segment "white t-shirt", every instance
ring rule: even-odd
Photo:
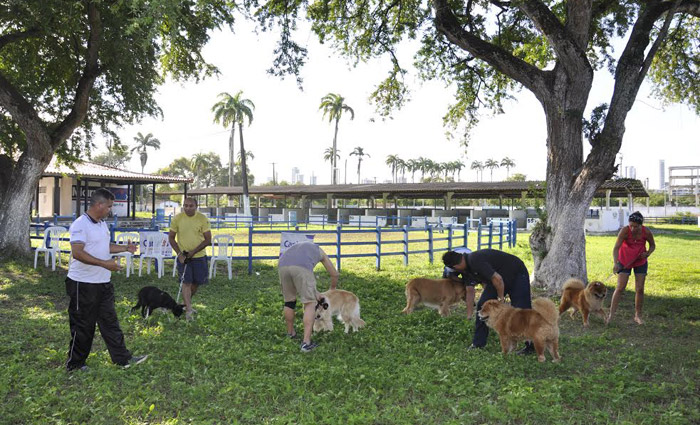
[[[69,229],[71,243],[83,243],[85,252],[96,258],[103,260],[107,260],[111,259],[110,248],[110,233],[107,224],[101,220],[97,222],[93,221],[86,213],[73,222]],[[68,274],[68,278],[78,282],[89,283],[108,283],[111,279],[111,271],[105,268],[98,266],[86,264],[72,258],[70,264]]]

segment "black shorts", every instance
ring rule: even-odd
[[[180,280],[184,283],[187,283],[199,285],[204,285],[208,283],[208,276],[209,272],[208,259],[207,255],[202,257],[192,258],[187,264],[183,264],[178,261],[177,264],[177,268]],[[183,269],[185,275],[183,281],[182,279]]]

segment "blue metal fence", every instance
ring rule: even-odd
[[[415,228],[407,226],[397,227],[354,228],[340,225],[331,230],[318,230],[300,229],[300,225],[292,226],[290,222],[283,223],[287,228],[278,229],[247,225],[248,233],[247,244],[236,244],[245,247],[246,256],[233,256],[233,260],[247,261],[249,274],[253,272],[253,262],[260,260],[277,260],[279,255],[263,255],[259,253],[260,248],[279,247],[279,242],[266,242],[256,241],[256,236],[265,235],[281,235],[281,231],[318,235],[334,235],[333,241],[315,242],[321,246],[335,247],[335,253],[328,256],[335,259],[337,269],[341,269],[342,259],[370,257],[375,258],[376,270],[381,270],[382,258],[399,255],[403,257],[403,264],[408,265],[410,254],[427,254],[429,261],[433,264],[435,254],[461,246],[468,247],[468,234],[477,234],[476,249],[493,248],[503,249],[504,244],[511,248],[516,245],[517,232],[515,219],[504,223],[479,225],[477,229],[470,229],[470,223],[449,226],[439,229],[437,236],[433,226]],[[160,231],[160,225],[142,228],[119,227],[117,218],[109,224],[112,242],[118,232]],[[343,253],[343,246],[374,246],[373,252],[353,253]],[[357,234],[371,236],[362,241],[350,241],[342,237]],[[383,238],[383,234],[401,233],[402,237],[397,239]],[[426,244],[428,249],[415,249],[415,244]],[[400,250],[390,250],[391,245],[400,245]],[[411,234],[422,233],[423,237],[411,238]],[[38,234],[29,238],[36,239],[44,238]],[[62,250],[63,253],[70,253],[70,250]],[[68,241],[68,238],[61,238],[61,241]]]

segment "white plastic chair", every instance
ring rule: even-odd
[[[147,274],[150,274],[151,259],[155,260],[158,273],[158,279],[164,275],[164,258],[172,258],[172,253],[168,254],[164,253],[163,247],[168,244],[168,235],[159,232],[154,233],[148,234],[145,239],[141,241],[140,246],[141,251],[139,265],[139,276],[141,276],[142,266],[145,258],[147,262]]]
[[[125,232],[116,236],[115,244],[122,245],[126,245],[130,243],[134,244],[139,245],[139,234],[134,232]],[[135,255],[128,251],[124,251],[126,252],[115,253],[111,256],[118,258],[119,263],[122,257],[125,259],[126,275],[127,279],[130,275],[130,273],[134,271],[135,267],[133,259],[134,256]]]
[[[34,267],[36,270],[39,252],[44,252],[45,260],[45,266],[48,267],[49,260],[49,256],[51,256],[52,266],[52,271],[55,271],[56,263],[56,259],[60,267],[61,263],[61,242],[60,238],[67,232],[67,228],[60,226],[50,226],[45,231],[43,240],[41,246],[35,249]]]
[[[215,235],[212,240],[212,255],[210,261],[209,279],[216,275],[216,261],[222,261],[226,262],[228,269],[228,277],[230,281],[232,278],[232,261],[234,245],[234,237],[230,235]]]

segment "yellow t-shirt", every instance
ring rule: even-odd
[[[210,230],[210,224],[208,218],[199,212],[197,212],[191,217],[182,211],[174,217],[170,226],[170,230],[176,233],[176,240],[181,250],[186,251],[194,250],[200,243],[204,241],[204,233]],[[194,258],[204,257],[207,251],[203,249],[195,254]]]

